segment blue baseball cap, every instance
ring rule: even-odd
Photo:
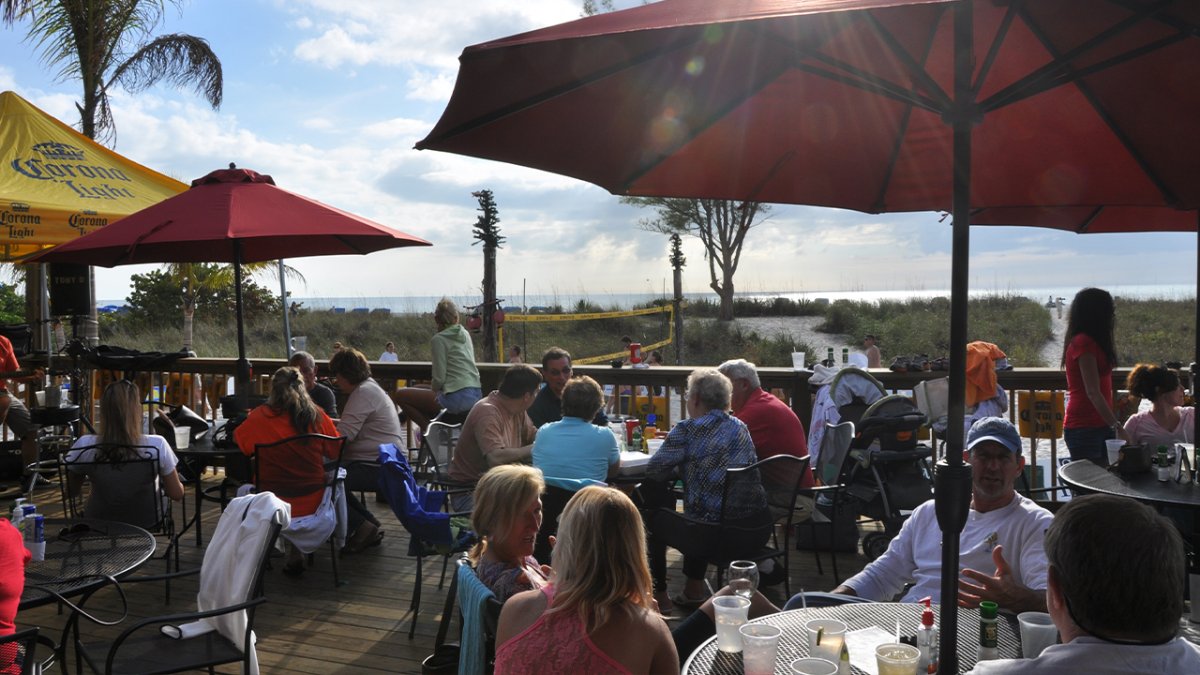
[[[987,417],[976,421],[969,430],[967,448],[969,452],[978,444],[987,441],[995,441],[1016,454],[1020,455],[1022,448],[1020,435],[1014,425],[1006,419],[999,417]]]

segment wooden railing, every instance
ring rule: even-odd
[[[139,381],[144,390],[156,392],[168,403],[182,403],[210,417],[217,413],[212,409],[234,372],[235,360],[227,358],[190,358],[177,361],[169,371],[140,374]],[[687,377],[694,368],[668,366],[644,369],[576,365],[575,375],[588,375],[603,385],[614,385],[614,391],[641,394],[638,400],[644,407],[646,392],[661,392],[655,398],[667,411],[664,427],[677,420],[671,418],[681,411],[686,415],[684,400]],[[1020,392],[1063,392],[1066,388],[1065,372],[1054,368],[1023,368],[998,372],[998,381],[1009,394],[1008,418],[1018,422],[1017,400]],[[773,391],[790,405],[807,427],[810,420],[815,389],[809,386],[809,374],[785,368],[758,368],[763,388]],[[432,364],[425,362],[373,363],[371,367],[374,378],[386,384],[396,381],[429,381]],[[878,369],[870,371],[889,391],[908,394],[918,382],[947,376],[946,372],[897,373]],[[1033,438],[1031,466],[1045,459],[1048,444],[1049,464],[1042,467],[1057,467],[1060,456],[1067,456],[1060,438]],[[264,394],[271,374],[286,363],[283,359],[253,359],[254,382],[251,391]],[[478,364],[484,391],[496,388],[508,364]],[[1129,370],[1119,369],[1112,374],[1115,386],[1123,384]],[[53,365],[57,369],[70,369],[70,359],[56,358]],[[327,362],[318,362],[319,375],[326,375]],[[941,450],[942,444],[932,437],[933,445]],[[101,375],[100,383],[112,374]]]

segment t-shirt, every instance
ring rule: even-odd
[[[496,449],[507,449],[523,447],[533,441],[536,430],[525,411],[514,413],[508,412],[498,391],[493,391],[473,405],[464,423],[449,470],[450,477],[456,481],[473,484],[490,468],[486,458],[487,454]]]
[[[162,498],[159,477],[149,474],[149,465],[136,464],[115,468],[97,460],[95,446],[101,442],[100,436],[84,435],[75,442],[64,458],[69,470],[75,473],[87,475],[92,487],[85,508],[86,517],[123,522],[150,529],[157,527],[161,513],[155,511],[154,500]],[[169,476],[176,471],[177,459],[165,438],[157,435],[146,435],[139,440],[137,451],[140,457],[157,459],[159,476]]]
[[[399,362],[398,353],[385,351],[379,356],[378,361],[383,362]]]
[[[1180,637],[1161,645],[1124,645],[1106,642],[1090,636],[1080,636],[1068,643],[1048,646],[1037,659],[1006,659],[981,662],[970,673],[980,675],[1030,674],[1035,675],[1160,675],[1191,673],[1200,673],[1200,647]]]
[[[15,371],[20,369],[19,363],[15,355],[14,349],[10,340],[6,337],[0,334],[0,370],[7,371]],[[4,379],[0,379],[0,389],[7,389],[9,382]]]
[[[609,467],[618,463],[620,458],[615,436],[608,428],[600,427],[578,417],[565,417],[558,421],[547,424],[539,429],[532,450],[533,465],[541,470],[546,477],[569,479],[589,479],[602,482],[606,480]]]
[[[808,449],[805,431],[801,422],[793,410],[777,397],[759,387],[733,415],[746,424],[750,433],[758,459],[763,460],[775,455],[786,454],[801,457],[808,454]],[[813,483],[811,465],[804,478],[803,487],[811,487]],[[768,481],[771,477],[764,475],[763,480]]]
[[[1094,356],[1099,377],[1099,389],[1111,410],[1112,404],[1112,367],[1107,356],[1090,336],[1081,333],[1073,337],[1067,348],[1065,361],[1068,391],[1068,397],[1064,423],[1065,428],[1092,428],[1109,426],[1107,422],[1094,407],[1087,394],[1078,363],[1079,358],[1086,353]]]
[[[316,405],[322,409],[329,417],[334,418],[338,416],[336,405],[336,397],[333,391],[328,387],[318,382],[308,393]]]
[[[24,585],[24,568],[31,558],[30,552],[25,548],[21,533],[6,519],[0,517],[0,636],[10,635],[15,632],[14,622]]]
[[[995,572],[992,551],[996,545],[1001,545],[1014,577],[1022,586],[1036,591],[1045,589],[1048,565],[1044,547],[1045,532],[1053,521],[1052,513],[1015,492],[1009,505],[983,513],[970,509],[960,540],[960,568],[969,568],[988,574]],[[890,544],[886,552],[859,573],[844,582],[860,597],[876,601],[890,601],[909,582],[915,583],[902,597],[901,602],[915,602],[930,595],[935,603],[941,602],[941,532],[937,522],[934,501],[930,500],[917,507]]]
[[[318,410],[318,417],[313,428],[304,432],[297,431],[288,414],[275,411],[267,405],[260,405],[250,412],[245,421],[234,431],[235,440],[245,456],[253,456],[257,446],[272,443],[304,433],[315,433],[338,437],[337,429],[331,419],[322,411]],[[315,513],[320,503],[324,488],[305,495],[289,495],[277,490],[277,496],[292,506],[291,515],[295,518]],[[288,464],[288,471],[298,483],[317,485],[325,482],[324,462],[314,460],[310,462]],[[336,455],[326,455],[323,459],[336,460]],[[322,449],[332,449],[328,444],[324,444]]]
[[[1155,419],[1150,411],[1141,412],[1130,417],[1126,422],[1124,427],[1135,445],[1147,445],[1152,448],[1161,444],[1188,443],[1194,440],[1195,432],[1194,427],[1195,407],[1177,407],[1180,414],[1179,424],[1173,429],[1164,429]]]
[[[403,448],[402,430],[395,404],[375,381],[369,378],[361,383],[350,393],[337,425],[338,435],[348,438],[342,455],[345,462],[356,461],[378,462],[379,456],[379,445],[389,443]]]

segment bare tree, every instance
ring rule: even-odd
[[[770,209],[769,205],[754,201],[739,202],[727,200],[642,197],[622,197],[622,203],[655,209],[658,218],[639,221],[638,227],[647,231],[668,234],[690,235],[699,238],[703,244],[710,274],[710,288],[721,298],[719,320],[728,321],[734,318],[733,301],[735,292],[734,277],[739,265],[747,232],[764,220]]]

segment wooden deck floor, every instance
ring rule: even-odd
[[[335,589],[327,548],[316,553],[313,567],[297,580],[283,575],[277,566],[266,574],[267,603],[260,607],[256,620],[259,659],[262,673],[419,673],[421,661],[432,652],[446,592],[437,590],[440,561],[426,563],[424,590],[415,639],[407,638],[416,561],[407,555],[408,536],[385,504],[367,503],[382,521],[387,534],[382,545],[363,554],[342,557],[339,562],[342,579],[350,583]],[[194,610],[195,581],[175,583],[171,607],[164,607],[162,584],[127,585],[133,617]],[[818,575],[812,552],[792,552],[791,589],[828,590],[835,586],[828,555],[823,553],[824,575]],[[20,613],[19,626],[40,626],[57,640],[67,617],[51,605]],[[181,553],[183,570],[198,567],[204,554],[192,535],[183,537]],[[40,509],[49,516],[58,516],[58,488],[48,488],[35,495]],[[860,555],[839,555],[839,571],[844,578],[862,568],[866,560]],[[208,504],[204,513],[205,537],[211,534],[219,516],[217,504]],[[84,636],[108,637],[116,631],[84,622]],[[679,559],[672,551],[671,568],[672,591],[680,587]],[[96,595],[88,607],[115,607],[115,596]],[[138,573],[159,574],[166,568],[162,560],[152,559]],[[785,601],[782,585],[765,590],[779,605]],[[209,474],[203,480],[212,485],[222,477]],[[218,672],[238,673],[238,668],[224,668]],[[73,658],[69,658],[69,668],[74,669]]]

